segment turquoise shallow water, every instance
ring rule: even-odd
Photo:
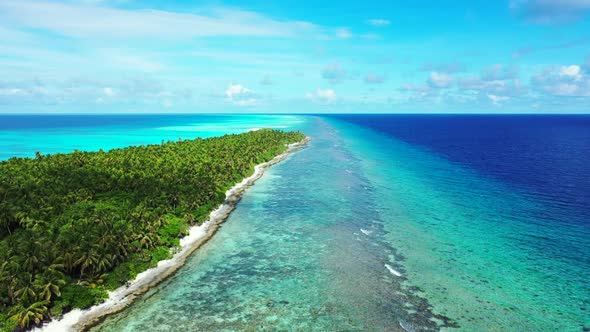
[[[587,262],[588,232],[586,228],[573,224],[555,231],[552,224],[534,216],[545,213],[543,205],[498,182],[418,148],[365,128],[331,119],[309,118],[301,127],[314,138],[309,147],[273,168],[246,194],[236,210],[212,240],[194,255],[178,275],[151,291],[127,310],[108,319],[93,331],[237,330],[360,331],[420,331],[457,329],[467,331],[579,331],[590,324],[588,313],[590,275]],[[534,244],[534,237],[542,237],[558,251]]]
[[[400,269],[392,258],[397,254],[383,239],[385,231],[379,221],[379,211],[374,202],[371,185],[360,172],[360,162],[344,147],[334,129],[320,120],[311,120],[314,139],[309,147],[273,168],[246,194],[236,210],[210,242],[197,252],[177,276],[152,291],[128,310],[110,318],[96,331],[166,330],[171,328],[182,330],[401,330],[400,321],[410,328],[415,324],[430,329],[436,329],[436,322],[429,320],[434,316],[423,310],[428,305],[401,284],[402,279],[387,271],[385,264]]]
[[[589,324],[588,306],[590,299],[590,284],[588,228],[582,224],[560,224],[550,217],[554,216],[545,205],[510,187],[413,146],[368,130],[341,124],[342,132],[354,130],[357,136],[345,139],[345,144],[353,150],[363,152],[359,155],[364,173],[372,184],[378,198],[376,202],[382,212],[381,217],[387,233],[385,237],[404,259],[403,264],[408,283],[416,286],[433,307],[433,311],[451,317],[463,330],[528,331],[578,331]],[[373,142],[369,145],[357,138],[360,136]]]
[[[76,149],[96,151],[100,149],[107,150],[131,145],[158,144],[164,141],[175,141],[179,139],[204,138],[244,132],[258,128],[287,129],[297,125],[303,120],[299,117],[287,115],[235,115],[231,116],[221,115],[0,115],[0,160],[16,157],[32,157],[37,152],[48,154],[60,152],[70,152]]]
[[[314,138],[308,147],[271,168],[246,194],[218,233],[191,257],[179,273],[152,290],[123,312],[108,318],[92,331],[211,331],[261,330],[304,331],[578,331],[590,326],[590,233],[583,216],[563,213],[570,206],[583,206],[584,197],[571,204],[567,199],[557,200],[548,193],[542,198],[421,147],[368,128],[332,118],[307,116],[243,116],[229,117],[171,116],[72,119],[71,127],[50,127],[46,122],[36,128],[29,118],[22,120],[21,128],[3,129],[0,124],[0,137],[12,137],[13,142],[1,141],[0,156],[31,155],[36,151],[64,152],[76,148],[93,150],[193,137],[205,137],[263,127],[300,129]]]

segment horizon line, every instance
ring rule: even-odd
[[[68,115],[110,115],[114,116],[121,115],[195,115],[229,115],[233,116],[240,115],[313,115],[317,116],[326,115],[494,115],[498,116],[507,115],[581,115],[590,115],[590,112],[584,113],[579,112],[575,113],[499,113],[482,112],[480,113],[456,112],[398,112],[394,113],[380,112],[363,112],[356,113],[352,112],[334,113],[249,113],[226,113],[222,112],[210,113],[189,112],[145,113],[129,112],[129,113],[91,112],[75,113],[77,112],[24,112],[20,113],[6,112],[0,112],[0,116],[12,115],[49,115],[53,116]]]

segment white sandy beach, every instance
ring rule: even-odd
[[[172,258],[158,262],[157,266],[138,274],[136,278],[125,285],[109,293],[108,299],[104,302],[85,310],[75,309],[63,315],[61,319],[52,321],[41,327],[32,330],[38,332],[64,332],[84,330],[94,325],[106,316],[121,311],[138,297],[173,274],[183,265],[190,255],[213,235],[220,224],[224,222],[234,208],[244,191],[263,175],[266,168],[283,160],[290,154],[300,149],[310,141],[308,137],[298,143],[290,144],[287,150],[270,161],[257,165],[253,174],[234,186],[226,192],[226,199],[216,210],[212,211],[208,219],[200,225],[191,227],[188,235],[181,239],[179,249]]]

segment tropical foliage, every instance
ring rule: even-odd
[[[304,137],[301,133],[270,130],[260,130],[242,134],[117,149],[106,152],[76,152],[44,156],[38,153],[35,158],[14,158],[0,163],[0,330],[25,329],[73,308],[85,308],[104,300],[107,290],[116,288],[159,261],[168,257],[190,225],[203,222],[211,210],[223,202],[226,190],[253,172],[254,165],[269,160],[286,149],[286,144],[298,141]]]

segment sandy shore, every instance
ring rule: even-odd
[[[309,142],[311,138],[307,137],[303,140],[289,145],[288,150],[269,161],[256,166],[253,174],[227,191],[225,201],[215,210],[211,212],[209,219],[199,226],[194,226],[189,229],[189,234],[180,240],[180,249],[171,259],[160,261],[157,266],[138,274],[136,278],[125,285],[109,293],[109,298],[104,302],[85,310],[76,309],[64,314],[61,319],[52,321],[39,328],[35,328],[34,331],[41,332],[55,332],[84,331],[97,324],[107,316],[122,311],[137,298],[173,274],[183,265],[190,255],[211,237],[234,209],[245,190],[264,174],[265,169],[283,160],[290,154],[301,149]]]

